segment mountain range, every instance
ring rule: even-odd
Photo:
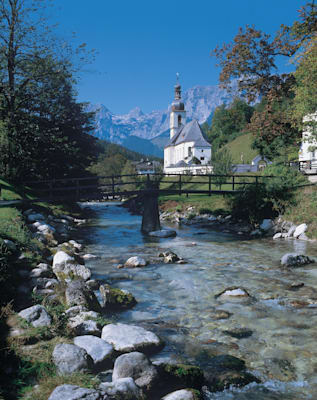
[[[139,107],[132,109],[129,113],[121,115],[113,114],[104,104],[89,104],[88,111],[95,111],[95,123],[94,136],[113,143],[120,144],[129,149],[146,154],[162,157],[164,147],[169,138],[169,109],[165,110],[156,110],[149,113],[143,113]],[[230,92],[218,86],[196,86],[185,91],[182,97],[187,113],[187,122],[195,118],[201,123],[211,120],[214,109],[222,104],[227,104],[231,103],[234,97],[238,95],[237,82],[233,81]],[[173,100],[173,96],[171,96],[171,104]]]

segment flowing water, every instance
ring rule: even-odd
[[[289,252],[297,252],[317,258],[317,244],[296,240],[274,241],[270,239],[249,240],[199,227],[177,227],[177,237],[172,239],[157,239],[143,236],[140,231],[141,217],[130,215],[127,210],[115,204],[96,203],[83,205],[95,211],[96,218],[78,232],[87,245],[86,250],[102,258],[87,262],[93,273],[94,278],[105,279],[114,286],[130,291],[139,302],[133,309],[110,316],[116,321],[138,324],[157,333],[165,340],[166,346],[155,358],[189,362],[208,368],[208,359],[214,355],[229,354],[244,359],[250,371],[261,379],[262,384],[251,384],[244,388],[209,394],[208,399],[254,399],[258,400],[277,399],[317,399],[317,263],[300,268],[286,271],[279,268],[279,261],[282,255]],[[159,252],[169,249],[189,262],[185,265],[153,263],[141,269],[117,269],[115,265],[136,254],[154,261]],[[246,289],[251,297],[244,299],[214,297],[229,286],[238,286]],[[246,333],[242,338],[232,337],[231,333],[243,328]],[[231,314],[228,319],[219,319],[221,310]],[[303,283],[303,287],[290,289],[292,283]]]

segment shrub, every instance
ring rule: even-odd
[[[296,170],[283,164],[276,163],[267,167],[259,178],[259,184],[245,185],[241,191],[230,198],[229,201],[232,211],[232,215],[236,218],[244,219],[253,224],[261,221],[265,218],[274,218],[279,214],[284,212],[287,206],[294,205],[295,201],[294,189],[299,186],[307,183],[307,179]],[[274,176],[272,179],[268,176]]]

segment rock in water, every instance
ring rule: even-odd
[[[128,325],[119,323],[117,324],[110,324],[103,327],[102,332],[102,339],[112,344],[117,351],[125,353],[126,352],[140,351],[143,352],[150,352],[158,350],[162,347],[162,342],[158,336],[151,332],[144,329],[144,328],[132,325]]]
[[[163,397],[162,400],[198,400],[202,398],[194,391],[189,389],[188,389],[183,389],[171,393]]]
[[[114,366],[112,378],[114,382],[115,380],[122,378],[131,377],[139,387],[148,392],[152,390],[155,385],[158,381],[158,373],[154,365],[150,361],[143,353],[137,352],[131,352],[131,353],[120,355],[116,360]]]
[[[308,227],[307,224],[303,223],[303,224],[297,226],[293,234],[293,237],[297,238],[304,233],[305,233]]]
[[[67,287],[65,292],[66,302],[68,306],[82,306],[88,309],[88,310],[92,310],[97,312],[101,312],[101,307],[93,291],[88,288],[83,281],[79,280],[75,280],[70,282]]]
[[[287,267],[285,268],[292,267],[298,267],[306,265],[315,262],[315,260],[311,259],[307,256],[294,253],[287,253],[281,258],[280,262],[282,267]]]
[[[108,395],[121,400],[140,400],[143,398],[140,389],[136,385],[134,381],[130,376],[126,378],[121,378],[116,380],[112,382],[101,383],[99,387],[107,393]]]
[[[153,237],[164,238],[175,237],[176,235],[176,231],[168,229],[161,229],[163,230],[153,231],[148,233],[148,235]]]
[[[133,307],[137,303],[136,300],[132,294],[126,291],[117,288],[113,288],[106,284],[104,285],[100,285],[99,289],[103,302],[103,307],[108,310],[115,309],[124,309]]]
[[[135,257],[131,257],[125,262],[124,266],[127,267],[133,267],[131,268],[139,267],[143,267],[147,265],[147,262],[142,258],[138,256],[133,256]]]

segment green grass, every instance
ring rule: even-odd
[[[22,186],[12,184],[0,178],[0,182],[1,190],[0,200],[19,200],[23,198],[26,199],[34,199],[35,197],[30,188]]]
[[[287,220],[294,222],[296,224],[307,223],[308,227],[307,236],[311,238],[317,239],[317,186],[310,186],[298,189],[297,189],[295,197],[295,204],[292,206],[287,208],[283,216]]]
[[[188,197],[185,195],[180,196],[176,195],[166,196],[160,196],[159,203],[163,210],[175,211],[177,208],[177,211],[185,211],[188,207],[193,206],[199,213],[201,209],[204,209],[205,213],[214,214],[228,214],[230,210],[229,210],[227,202],[224,196],[216,194],[210,196],[204,195],[189,195]]]
[[[223,146],[228,150],[232,157],[234,163],[243,163],[247,164],[251,163],[252,159],[258,155],[258,151],[251,147],[253,140],[252,134],[250,133],[238,137],[231,142]],[[241,161],[241,154],[243,154],[243,161]]]

